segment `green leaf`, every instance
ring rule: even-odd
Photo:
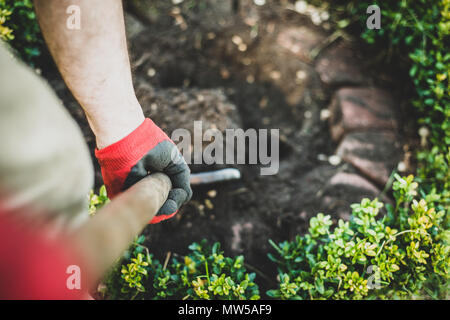
[[[270,297],[274,298],[278,298],[281,297],[281,292],[280,294],[279,290],[270,290],[266,291],[266,294]]]
[[[318,278],[316,278],[315,283],[315,287],[316,289],[321,295],[324,294],[324,284],[322,279]]]

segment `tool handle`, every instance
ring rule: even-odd
[[[240,179],[241,175],[239,170],[235,168],[228,168],[212,171],[196,173],[191,174],[190,183],[193,185],[205,184],[225,181],[230,180]]]
[[[102,208],[86,223],[75,232],[73,238],[76,247],[88,263],[90,270],[90,280],[95,281],[113,264],[128,247],[136,235],[140,233],[143,229],[154,216],[165,201],[171,188],[171,181],[165,174],[159,173],[155,173],[141,180],[128,189]]]

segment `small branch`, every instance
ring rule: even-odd
[[[136,242],[133,242],[134,245],[144,248],[146,252],[147,256],[147,260],[149,261],[151,260],[150,255],[150,253],[148,247],[147,247]]]
[[[206,258],[205,259],[205,266],[206,274],[208,285],[209,286],[211,285],[210,280],[209,274],[208,265]]]
[[[395,238],[400,235],[407,233],[414,232],[416,232],[416,230],[406,230],[399,232],[392,236]],[[384,246],[388,244],[388,243],[392,241],[392,239],[390,239],[386,241],[383,241],[383,243],[378,252],[376,256],[374,257],[377,257],[381,252]]]
[[[270,239],[268,240],[269,242],[272,246],[273,247],[275,248],[277,252],[281,255],[283,255],[283,251]]]
[[[171,251],[169,251],[166,256],[165,261],[163,266],[163,270],[165,270],[169,261],[171,255]]]

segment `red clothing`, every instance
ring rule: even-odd
[[[88,291],[86,278],[87,270],[80,265],[80,260],[67,243],[60,239],[56,241],[51,241],[45,238],[45,234],[21,227],[14,219],[8,218],[0,212],[0,299],[82,299],[88,297]],[[72,284],[77,283],[73,279],[79,275],[81,285],[80,289],[76,289]],[[74,273],[72,265],[79,266],[79,274]],[[69,278],[69,287],[67,283]]]

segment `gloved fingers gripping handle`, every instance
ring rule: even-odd
[[[166,140],[170,141],[169,137],[158,127],[155,125],[151,119],[146,118],[142,124],[127,136],[109,146],[102,149],[96,149],[95,154],[101,167],[103,179],[108,192],[108,197],[113,198],[124,190],[124,183],[133,167],[151,150],[161,142]],[[138,181],[137,179],[134,183]]]
[[[150,223],[155,223],[170,218],[177,212],[181,205],[189,201],[192,195],[192,191],[190,185],[190,172],[189,168],[181,154],[175,145],[162,130],[155,125],[150,119],[146,119],[143,124],[128,136],[116,143],[101,150],[96,150],[96,154],[102,169],[102,175],[110,198],[114,197],[121,192],[127,189],[145,177],[150,173],[158,172],[162,172],[168,175],[173,186],[172,193],[154,218]]]
[[[186,202],[187,196],[186,191],[180,188],[175,188],[171,190],[170,191],[167,199],[165,202],[159,210],[157,214],[157,216],[159,215],[163,215],[168,216],[179,210],[178,209]]]
[[[174,144],[169,141],[163,141],[145,155],[142,160],[137,163],[131,170],[124,184],[125,189],[144,177],[150,172],[154,172],[158,171],[167,174],[171,180],[173,188],[170,193],[168,199],[164,204],[155,217],[155,221],[161,221],[159,216],[165,216],[164,220],[172,216],[184,204],[189,201],[192,196],[192,190],[190,186],[190,170],[183,157]]]
[[[151,172],[162,172],[168,175],[172,182],[173,188],[181,188],[185,190],[187,195],[186,201],[190,199],[192,195],[192,191],[190,187],[190,170],[186,162],[177,148],[171,141],[162,141],[146,154],[130,171],[130,173],[124,183],[124,190]]]

